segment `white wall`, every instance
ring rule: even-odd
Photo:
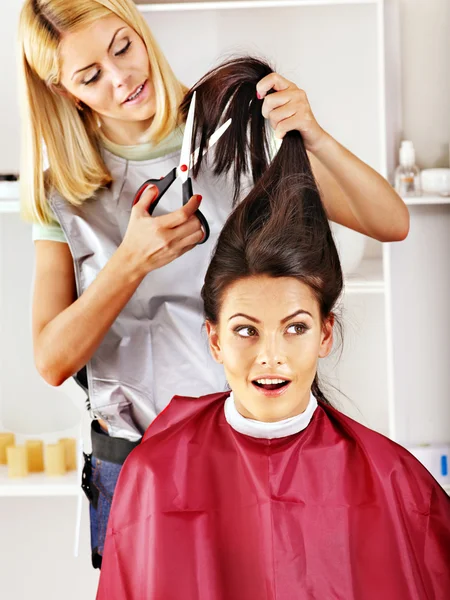
[[[412,139],[416,147],[418,164],[422,168],[437,166],[449,166],[450,116],[450,0],[401,0],[401,40],[402,62],[403,132],[404,139]]]
[[[0,173],[19,172],[19,140],[20,136],[19,127],[19,112],[17,96],[16,53],[17,22],[22,0],[1,0],[0,5],[0,78],[1,83],[0,92]]]

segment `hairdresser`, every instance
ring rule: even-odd
[[[47,382],[56,387],[73,375],[87,390],[92,418],[92,455],[85,458],[84,487],[90,501],[92,560],[95,567],[100,567],[110,503],[121,466],[152,420],[178,391],[197,396],[225,388],[224,370],[210,358],[206,339],[202,336],[203,308],[200,293],[210,256],[223,225],[231,211],[235,192],[229,178],[216,176],[205,165],[194,181],[194,196],[182,207],[180,189],[174,184],[163,200],[165,214],[150,217],[149,208],[157,194],[154,187],[146,190],[132,209],[133,196],[145,180],[165,175],[178,164],[185,112],[180,107],[187,90],[176,78],[132,0],[25,0],[20,19],[21,69],[24,141],[21,175],[22,214],[33,223],[36,269],[33,303],[33,338],[36,367]],[[410,220],[406,206],[383,178],[338,143],[316,122],[304,91],[276,73],[268,73],[252,88],[252,97],[279,139],[293,129],[301,132],[329,219],[381,241],[403,240],[407,234]],[[201,210],[210,226],[210,237],[203,245],[204,230],[196,216],[203,195]],[[44,146],[50,167],[44,172]]]

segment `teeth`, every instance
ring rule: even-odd
[[[140,93],[141,92],[143,88],[143,83],[136,91],[135,93],[127,98],[127,101],[135,99]]]
[[[277,379],[259,379],[255,381],[261,385],[279,384],[287,382],[285,381],[287,380]]]

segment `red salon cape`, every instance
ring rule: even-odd
[[[450,499],[427,470],[403,448],[320,402],[308,427],[295,435],[275,440],[257,439],[236,432],[225,420],[224,405],[227,392],[197,399],[176,397],[147,430],[142,443],[131,453],[122,469],[113,501],[103,559],[97,600],[448,600],[450,596]]]

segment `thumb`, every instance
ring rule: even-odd
[[[142,210],[148,213],[151,205],[156,199],[158,196],[159,192],[158,188],[154,185],[149,185],[144,191],[141,195],[136,205]]]

